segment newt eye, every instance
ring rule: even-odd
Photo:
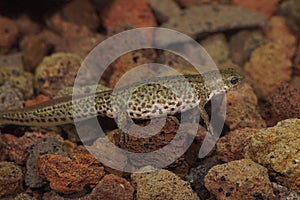
[[[234,76],[230,78],[230,83],[233,85],[237,84],[239,80],[238,81],[238,77]]]

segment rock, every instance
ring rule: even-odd
[[[229,44],[230,54],[229,56],[231,60],[235,63],[240,66],[244,65],[246,61],[248,61],[253,50],[266,43],[267,41],[266,37],[265,37],[261,31],[257,30],[241,30],[230,38]]]
[[[223,164],[214,166],[210,169],[205,177],[205,186],[211,193],[215,195],[217,199],[254,199],[252,200],[261,199],[268,199],[270,200],[275,198],[272,187],[271,183],[268,176],[268,170],[264,167],[256,163],[249,159],[243,159],[241,160],[233,161]]]
[[[245,64],[244,69],[245,71],[254,82],[254,86],[260,96],[264,97],[264,98],[274,91],[281,83],[289,81],[291,78],[292,68],[292,64],[291,60],[294,54],[296,46],[296,39],[290,32],[286,26],[282,18],[276,16],[271,18],[269,23],[266,27],[266,34],[271,41],[260,47],[254,50],[251,55],[250,60]]]
[[[35,88],[38,90],[36,91],[52,97],[61,89],[68,87],[73,86],[75,78],[77,74],[78,70],[81,65],[81,58],[75,54],[63,53],[57,53],[44,58],[42,62],[38,66],[35,73]]]
[[[0,136],[1,140],[0,143],[4,144],[5,150],[5,151],[9,159],[9,160],[13,161],[17,164],[21,165],[25,164],[25,162],[29,154],[29,149],[30,151],[31,146],[41,139],[44,136],[40,133],[36,132],[27,132],[21,137],[17,137],[13,135],[9,134],[3,134]]]
[[[296,33],[298,38],[300,37],[299,32],[300,28],[299,24],[300,20],[300,14],[299,10],[300,4],[300,0],[286,0],[281,3],[278,8],[278,13],[286,18],[287,18],[287,23],[293,32]]]
[[[75,1],[71,1],[64,5],[61,11],[61,14],[65,20],[71,22],[80,26],[86,26],[92,31],[96,31],[99,25],[99,19],[96,10],[90,1],[80,0],[73,0]]]
[[[298,48],[297,48],[293,62],[294,72],[296,75],[300,76],[300,45],[298,45]]]
[[[42,139],[34,145],[33,144],[32,149],[28,158],[26,162],[26,168],[25,181],[26,185],[32,188],[39,188],[45,185],[46,183],[47,182],[37,175],[36,163],[37,159],[40,155],[48,154],[52,154],[65,156],[67,155],[63,150],[62,144],[57,138],[53,137],[45,137]]]
[[[252,88],[248,83],[244,83],[237,88],[239,89],[228,91],[226,95],[226,107],[227,111],[225,121],[225,125],[229,126],[230,130],[241,128],[261,128],[266,127],[265,121],[262,118],[257,109],[258,100]]]
[[[225,162],[228,162],[245,158],[244,154],[244,150],[245,146],[249,143],[250,139],[252,133],[259,130],[260,129],[249,128],[246,128],[242,129],[237,129],[233,131],[231,131],[224,136],[219,139],[217,143],[217,151],[218,159],[219,159]]]
[[[19,32],[18,28],[15,21],[3,16],[1,16],[0,19],[0,54],[5,54],[10,50],[12,46],[16,43]]]
[[[41,94],[37,96],[33,99],[32,99],[25,101],[25,104],[24,102],[25,107],[27,107],[39,104],[40,103],[45,102],[50,100],[50,98],[51,97],[47,96]]]
[[[24,96],[20,90],[20,89],[14,87],[11,83],[7,82],[4,85],[0,86],[0,111],[4,111],[16,109],[23,108],[24,98]]]
[[[300,76],[294,76],[290,82],[290,83],[293,87],[297,89],[298,93],[300,90]]]
[[[132,180],[137,186],[137,199],[142,200],[154,199],[161,200],[181,199],[184,200],[194,200],[194,199],[198,200],[200,198],[196,194],[191,188],[188,182],[182,180],[173,173],[163,169],[158,170],[145,173],[136,173],[131,175]]]
[[[87,200],[89,199],[114,200],[128,200],[133,199],[134,188],[133,187],[127,180],[113,174],[109,174],[109,175],[104,176],[99,183],[93,190],[86,198]]]
[[[0,197],[12,194],[21,188],[23,180],[23,174],[22,169],[18,166],[11,162],[0,162]]]
[[[155,18],[152,12],[151,13],[151,8],[147,0],[115,0],[109,4],[99,5],[100,9],[100,16],[103,25],[107,30],[111,30],[117,27],[127,25],[125,26],[130,26],[135,28],[144,27],[155,27],[157,26]]]
[[[33,95],[33,77],[31,73],[27,72],[22,69],[18,67],[2,67],[0,71],[0,85],[2,85],[6,82],[8,82],[11,86],[19,89],[22,93],[25,99],[31,98]]]
[[[289,189],[285,187],[280,185],[273,182],[272,183],[272,187],[273,185],[274,192],[278,200],[295,200],[300,199],[300,195],[296,192]]]
[[[277,5],[279,2],[279,0],[232,0],[232,5],[237,6],[239,6],[256,11],[263,14],[268,17],[269,17],[275,12]]]
[[[245,149],[245,156],[264,166],[268,168],[270,175],[273,177],[283,185],[298,192],[300,191],[300,165],[299,148],[300,140],[299,135],[300,131],[300,119],[293,118],[295,119],[287,119],[279,122],[276,126],[261,130],[253,134],[248,145]]]
[[[22,69],[23,69],[23,61],[22,56],[24,56],[20,53],[10,53],[12,54],[0,56],[0,67],[3,68],[1,67],[6,67],[10,66],[15,67]]]
[[[270,105],[269,109],[266,111],[269,112],[269,116],[266,120],[269,126],[273,126],[278,122],[285,119],[292,118],[300,118],[300,94],[298,90],[291,85],[287,84],[281,84],[267,99]]]
[[[216,5],[223,4],[230,4],[230,1],[232,0],[175,0],[180,6],[186,8],[186,7],[201,6],[208,4],[210,5],[211,4],[218,4]]]
[[[214,166],[218,164],[219,164],[219,162],[216,156],[211,157],[206,158],[202,161],[200,162],[202,163],[195,168],[190,169],[190,170],[189,174],[185,176],[185,180],[189,182],[191,185],[193,189],[198,195],[200,198],[201,199],[208,199],[213,197],[213,195],[205,188],[204,183],[204,178],[210,169]]]
[[[172,29],[188,35],[194,38],[200,34],[216,32],[249,27],[262,26],[266,21],[264,16],[256,12],[244,9],[243,8],[224,5],[205,5],[205,6],[186,8],[188,9],[183,10],[177,15],[172,18],[167,22],[162,24],[162,27]]]
[[[43,38],[38,35],[34,35],[32,36],[26,37],[22,40],[21,47],[23,53],[24,69],[26,69],[28,71],[34,71],[37,66],[48,53],[49,49],[49,45],[43,40]]]
[[[64,38],[74,38],[87,37],[92,35],[92,31],[88,28],[85,26],[81,26],[77,24],[64,20],[60,14],[58,13],[54,13],[53,15],[46,19],[46,23],[49,28],[58,33]]]
[[[93,188],[97,184],[104,174],[104,168],[100,164],[91,154],[87,153],[83,153],[75,152],[69,157],[58,155],[49,154],[47,155],[42,155],[37,158],[37,172],[40,177],[47,179],[50,183],[50,187],[55,191],[60,193],[67,194],[83,192],[88,188]]]
[[[20,34],[20,35],[25,36],[38,34],[41,30],[42,29],[41,25],[36,22],[32,20],[28,14],[20,14],[20,15],[16,20],[16,24],[18,27]]]
[[[152,9],[157,20],[161,23],[168,21],[171,18],[176,15],[180,12],[180,8],[179,7],[174,1],[175,0],[167,0],[163,1],[157,0],[146,0],[149,2]]]
[[[217,66],[221,65],[229,61],[229,49],[228,44],[226,40],[226,38],[224,34],[220,33],[221,34],[216,34],[208,37],[204,40],[202,40],[200,44],[202,45],[202,46],[207,52],[211,57]]]

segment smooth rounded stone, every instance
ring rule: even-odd
[[[240,66],[243,66],[245,62],[249,59],[252,52],[255,49],[263,44],[265,44],[267,40],[262,31],[256,30],[252,31],[246,30],[242,30],[235,34],[230,38],[229,43],[230,54],[229,56],[231,60],[235,63]]]
[[[216,148],[218,159],[219,159],[225,162],[227,162],[241,159],[245,158],[244,154],[244,150],[245,146],[249,143],[251,136],[252,133],[259,130],[260,129],[250,128],[244,128],[242,129],[238,129],[231,131],[224,136],[219,139],[217,143],[217,150]]]
[[[49,154],[53,154],[58,155],[67,156],[67,153],[63,151],[62,142],[58,139],[55,137],[46,137],[37,142],[34,146],[33,144],[32,149],[28,158],[26,162],[26,166],[25,183],[28,186],[32,188],[39,188],[47,184],[46,180],[38,176],[36,167],[36,163],[37,159],[40,155]]]
[[[242,128],[262,128],[266,127],[266,124],[262,117],[257,109],[258,99],[251,86],[247,83],[242,83],[237,89],[233,90],[227,92],[226,97],[226,113],[225,124],[232,130]]]
[[[74,54],[66,53],[56,53],[44,58],[42,62],[37,66],[35,73],[35,88],[38,90],[36,91],[52,97],[60,90],[66,87],[73,86],[75,78],[80,67],[82,59],[78,55]]]
[[[188,35],[194,38],[201,34],[222,31],[230,30],[240,28],[253,27],[258,26],[262,26],[266,23],[266,19],[263,15],[256,12],[239,7],[236,7],[224,5],[203,5],[205,6],[194,7],[188,8],[183,10],[177,15],[173,17],[167,22],[162,24],[162,27],[172,29]],[[166,39],[165,37],[161,39]]]
[[[228,62],[229,58],[229,49],[225,34],[219,33],[221,34],[217,34],[207,37],[206,39],[202,40],[200,44],[202,45],[202,46],[207,52],[213,60],[217,66],[224,64],[224,63]]]
[[[300,0],[284,0],[286,1],[282,1],[278,8],[278,13],[281,15],[285,16],[287,19],[287,23],[293,32],[299,35],[300,25],[299,27],[300,19],[300,14],[299,10],[300,6]]]
[[[141,173],[135,173],[131,175],[132,180],[137,187],[137,191],[136,195],[137,199],[142,200],[156,199],[157,200],[171,200],[175,199],[188,200],[200,200],[196,193],[192,190],[190,185],[188,182],[184,181],[170,171],[162,169],[158,169],[160,170],[156,170],[149,172],[145,173],[139,172]]]
[[[300,130],[300,119],[293,118],[281,121],[275,126],[253,133],[253,134],[248,145],[245,149],[245,157],[249,158],[262,165],[267,167],[271,176],[273,177],[283,185],[300,193],[300,153],[299,155],[300,147],[300,136],[299,138]]]
[[[6,17],[2,16],[0,18],[0,54],[6,54],[17,41],[17,39],[19,32],[18,28],[15,21]]]
[[[23,174],[22,169],[18,166],[11,162],[0,162],[0,197],[7,195],[13,194],[15,192],[22,186],[23,178]]]
[[[273,185],[274,192],[278,200],[296,200],[300,199],[300,195],[296,192],[289,189],[283,186],[276,183],[272,182],[272,187]]]
[[[32,97],[33,95],[33,77],[31,73],[27,72],[22,69],[18,67],[2,67],[0,71],[0,85],[2,85],[6,82],[8,82],[11,86],[19,89],[22,93],[25,99],[28,99]]]
[[[176,4],[174,0],[163,0],[165,1],[157,0],[146,0],[149,2],[152,9],[157,20],[161,23],[168,21],[171,18],[176,15],[180,12],[180,7]]]
[[[223,200],[228,199],[243,199],[252,200],[261,199],[272,200],[275,198],[272,187],[271,183],[268,176],[268,170],[264,167],[256,163],[249,159],[243,159],[241,160],[233,161],[223,164],[214,166],[210,169],[205,177],[205,186],[211,193],[215,195],[217,199]]]

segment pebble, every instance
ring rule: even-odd
[[[188,200],[199,200],[199,198],[195,192],[191,188],[189,183],[180,179],[180,178],[171,172],[163,169],[157,170],[145,173],[135,173],[131,175],[132,180],[137,187],[137,191],[136,195],[137,199],[142,200],[156,199],[157,200],[171,200],[175,199]]]
[[[55,137],[45,137],[31,147],[31,152],[26,161],[26,165],[25,184],[30,187],[33,188],[39,188],[45,185],[46,185],[46,181],[37,175],[37,171],[36,164],[37,158],[41,155],[48,154],[52,154],[66,156],[68,154],[63,151],[62,142],[60,141]]]
[[[219,159],[225,162],[228,162],[245,158],[244,151],[245,146],[250,142],[251,133],[259,130],[260,129],[248,128],[244,128],[242,129],[238,129],[231,131],[224,136],[219,139],[217,143],[217,147],[216,151],[218,158]]]
[[[17,88],[22,92],[24,99],[28,99],[32,97],[33,95],[33,77],[31,73],[25,71],[19,67],[11,67],[7,66],[9,67],[2,67],[0,71],[0,85],[2,85],[7,82],[13,87]]]
[[[50,186],[54,191],[65,194],[68,194],[84,192],[89,188],[93,188],[99,181],[103,177],[104,173],[104,169],[96,159],[91,154],[87,153],[82,153],[76,152],[72,154],[71,153],[70,157],[59,155],[50,154],[46,155],[40,155],[37,159],[37,174],[41,177],[46,179],[50,182]]]
[[[207,4],[211,5],[209,4],[230,4],[230,1],[232,0],[175,0],[180,6],[184,8],[198,6],[202,6]]]
[[[13,67],[17,67],[23,69],[23,60],[22,55],[23,57],[22,53],[10,53],[12,54],[4,55],[0,56],[0,67],[3,68],[1,67],[6,67],[10,66]]]
[[[274,192],[278,200],[296,200],[300,199],[300,195],[296,192],[289,189],[283,186],[276,183],[272,182],[272,187],[273,185]]]
[[[0,54],[4,54],[8,53],[8,52],[17,41],[18,35],[19,35],[19,31],[15,21],[9,18],[2,16],[0,16]]]
[[[253,133],[253,134],[248,145],[245,149],[245,156],[262,165],[268,168],[271,177],[275,177],[276,180],[283,185],[300,193],[300,153],[299,155],[300,147],[300,140],[299,136],[300,132],[300,119],[293,118],[281,121],[275,126]]]
[[[73,86],[75,78],[79,69],[81,65],[81,59],[78,55],[69,53],[55,53],[50,56],[44,57],[43,61],[39,64],[35,72],[35,87],[38,93],[41,93],[51,97],[55,96],[56,93],[63,88]]]
[[[4,85],[0,86],[0,111],[3,111],[17,109],[23,108],[24,98],[24,97],[20,89],[16,88],[10,83],[6,82]]]
[[[265,24],[266,18],[262,15],[254,11],[244,9],[244,8],[230,6],[224,5],[203,5],[205,6],[194,7],[188,8],[182,11],[177,15],[172,18],[167,22],[162,24],[162,27],[172,29],[188,35],[194,38],[201,34],[222,31],[230,30],[240,28],[252,27],[261,26]]]
[[[294,73],[295,74],[299,76],[300,76],[300,45],[298,45],[298,47],[296,51],[295,56],[293,61]]]
[[[17,165],[11,162],[0,162],[0,197],[7,195],[9,195],[14,193],[21,189],[23,180],[23,173],[21,168]]]
[[[229,47],[230,51],[229,50],[230,55],[229,56],[231,60],[235,63],[240,66],[244,66],[245,62],[248,61],[253,50],[266,43],[267,39],[264,35],[262,31],[258,30],[242,30],[230,37],[229,43]]]
[[[211,193],[215,195],[217,199],[247,199],[251,200],[264,199],[268,199],[270,200],[275,198],[272,187],[271,183],[268,176],[268,170],[264,167],[256,163],[249,159],[243,159],[241,160],[233,161],[223,164],[214,166],[210,169],[205,177],[205,186]]]
[[[145,0],[115,0],[108,5],[100,5],[100,17],[102,21],[102,25],[108,30],[112,30],[120,26],[124,26],[124,25],[136,28],[143,27],[156,27],[157,25],[155,18],[151,10],[150,4]],[[107,9],[101,9],[102,7]],[[109,6],[109,9],[106,7]]]
[[[237,6],[239,6],[256,11],[263,14],[267,17],[270,17],[276,10],[279,0],[232,0],[232,5]]]
[[[226,95],[226,107],[227,111],[225,120],[225,124],[232,130],[242,128],[262,128],[267,126],[265,122],[260,114],[257,109],[258,101],[257,97],[254,92],[252,88],[248,83],[242,84],[235,90],[228,91]]]

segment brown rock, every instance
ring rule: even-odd
[[[186,7],[201,6],[208,4],[230,4],[231,0],[175,0],[180,6],[186,8]]]
[[[281,15],[285,16],[286,20],[287,18],[287,23],[291,29],[294,33],[298,34],[298,39],[299,37],[299,32],[300,28],[299,24],[300,20],[300,13],[298,9],[300,5],[300,1],[298,0],[284,0],[286,1],[282,1],[278,8],[278,13]]]
[[[37,91],[49,96],[53,97],[60,89],[67,87],[73,86],[75,78],[77,74],[78,70],[81,65],[81,58],[75,54],[63,53],[57,53],[44,58],[37,68],[35,74],[35,87]]]
[[[299,45],[296,51],[295,56],[293,62],[294,69],[294,73],[299,76],[300,76],[300,45]]]
[[[0,197],[7,195],[12,194],[18,190],[22,185],[23,180],[23,176],[22,169],[18,166],[11,162],[0,162]]]
[[[134,188],[131,185],[127,180],[113,174],[109,174],[109,175],[104,176],[99,183],[93,190],[91,194],[87,195],[87,200],[91,199],[112,200],[129,200],[133,199]]]
[[[135,28],[142,27],[155,27],[157,26],[155,18],[152,12],[151,13],[151,8],[149,4],[146,0],[116,0],[112,2],[111,1],[110,5],[104,4],[101,8],[105,8],[100,10],[100,15],[103,25],[107,30],[111,30],[119,26],[127,25]]]
[[[99,25],[99,19],[95,9],[91,3],[90,1],[82,0],[75,0],[70,2],[63,6],[61,13],[64,19],[80,26],[87,26],[90,30],[95,31],[96,31]]]
[[[22,54],[20,53],[11,53],[13,54],[5,55],[1,56],[0,59],[0,67],[9,67],[7,66],[17,67],[21,69],[23,69],[23,63]]]
[[[272,182],[273,187],[274,191],[275,194],[278,200],[293,200],[300,199],[300,195],[296,192],[276,183]]]
[[[5,111],[10,110],[23,108],[24,98],[24,96],[19,88],[17,88],[12,84],[8,82],[5,83],[5,84],[0,87],[0,111]]]
[[[273,126],[278,122],[285,119],[292,118],[300,118],[300,94],[298,90],[291,85],[287,84],[282,84],[275,90],[273,94],[270,95],[267,99],[270,104],[270,108],[268,110],[269,117],[266,120],[269,126]]]
[[[276,126],[263,129],[252,134],[250,141],[248,145],[245,149],[245,157],[249,158],[262,165],[268,168],[271,177],[275,178],[279,183],[285,186],[298,192],[300,192],[300,153],[299,155],[300,147],[300,140],[299,136],[300,132],[300,119],[296,118],[291,118],[278,122]]]
[[[243,129],[238,129],[230,132],[224,136],[219,139],[217,143],[217,154],[219,159],[225,162],[229,162],[235,160],[239,160],[245,158],[244,154],[244,150],[245,146],[249,143],[251,137],[251,133],[255,132],[258,129],[245,128]]]
[[[271,41],[264,45],[254,50],[249,61],[244,66],[245,71],[255,83],[255,88],[259,94],[263,96],[264,98],[274,91],[281,83],[289,81],[291,78],[292,68],[292,64],[291,60],[295,50],[296,46],[296,39],[290,32],[286,26],[283,19],[275,16],[271,19],[269,23],[266,27],[267,35],[271,40]]]
[[[260,115],[257,109],[258,100],[253,90],[249,84],[245,83],[239,86],[238,89],[230,91],[226,94],[227,99],[226,103],[227,107],[225,122],[231,130],[239,128],[261,128],[266,126],[265,122]]]
[[[22,14],[16,19],[16,23],[19,29],[21,35],[24,36],[28,35],[32,35],[36,34],[41,31],[41,25],[35,22],[26,14]]]
[[[149,2],[152,9],[156,18],[160,23],[168,21],[171,17],[179,13],[180,12],[180,8],[179,7],[174,1],[175,0],[167,0],[163,1],[157,0],[146,0]]]
[[[249,9],[254,10],[263,14],[269,17],[275,12],[277,5],[279,2],[279,0],[232,0],[232,4],[236,6],[240,6]]]
[[[131,178],[132,178],[133,182],[137,185],[137,199],[142,200],[154,199],[159,200],[170,200],[174,199],[191,200],[199,200],[199,198],[195,192],[191,188],[188,182],[183,181],[179,177],[172,173],[166,170],[161,169],[145,173],[138,173],[132,174]]]
[[[74,153],[69,157],[57,155],[48,154],[39,156],[37,160],[37,171],[38,175],[42,177],[47,179],[50,183],[50,187],[57,192],[68,194],[76,192],[83,192],[87,186],[88,187],[93,188],[97,184],[104,174],[104,169],[99,163],[91,154],[85,153]]]
[[[242,199],[249,200],[262,199],[266,199],[271,200],[275,198],[272,187],[271,183],[268,176],[268,170],[249,159],[241,159],[243,160],[233,161],[220,165],[216,165],[210,169],[204,180],[205,182],[205,187],[219,199]]]
[[[19,32],[18,28],[15,22],[15,21],[12,20],[6,17],[1,16],[0,19],[0,54],[4,54],[8,52],[12,46],[14,43],[15,45]]]
[[[203,6],[193,7],[182,10],[179,14],[170,19],[168,22],[162,24],[162,27],[172,29],[188,35],[194,38],[201,34],[205,34],[215,32],[247,27],[252,27],[261,26],[265,24],[266,20],[264,16],[254,11],[248,10],[240,7],[236,7],[225,5],[205,5]]]

